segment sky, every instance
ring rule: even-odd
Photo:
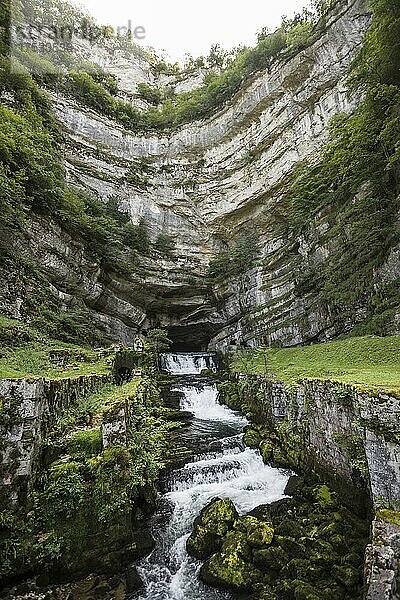
[[[308,4],[307,0],[244,0],[237,2],[230,0],[199,0],[192,2],[185,0],[146,0],[139,3],[127,0],[73,0],[74,4],[83,7],[101,23],[115,27],[127,25],[129,19],[132,23],[132,31],[137,27],[143,27],[146,31],[145,38],[138,43],[144,46],[150,46],[159,51],[165,51],[169,60],[182,62],[187,52],[195,57],[208,54],[212,45],[218,43],[225,49],[231,49],[241,44],[254,45],[256,41],[256,34],[262,27],[267,26],[272,29],[279,25],[282,16],[292,14]]]

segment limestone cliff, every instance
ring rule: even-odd
[[[346,95],[346,75],[370,22],[370,15],[362,0],[340,0],[331,12],[323,32],[314,43],[293,56],[277,58],[269,69],[259,74],[214,116],[161,135],[136,135],[109,119],[83,107],[61,94],[53,93],[53,107],[64,131],[65,159],[69,181],[104,200],[117,196],[121,208],[130,214],[133,224],[145,218],[153,241],[161,234],[171,235],[176,244],[171,258],[153,250],[147,258],[141,258],[138,274],[127,279],[95,261],[81,243],[46,218],[31,220],[26,238],[17,242],[20,255],[30,257],[39,268],[61,310],[81,305],[102,322],[112,336],[128,342],[135,332],[156,324],[167,326],[178,348],[202,348],[223,349],[229,344],[274,342],[290,345],[317,339],[324,340],[347,329],[366,316],[361,307],[344,322],[336,320],[316,292],[296,296],[296,274],[328,256],[335,242],[324,243],[323,234],[335,224],[331,215],[323,215],[307,239],[288,234],[286,225],[287,199],[295,165],[303,159],[315,160],[327,138],[327,125],[336,113],[352,111],[355,102]],[[257,233],[261,248],[260,264],[241,276],[211,287],[205,276],[210,258],[233,239],[251,232]],[[156,81],[145,60],[139,57],[130,71],[127,56],[119,55],[107,68],[119,78],[121,93],[128,96],[139,82],[147,81],[156,85],[164,85],[162,78]],[[22,315],[32,279],[5,270],[1,306],[14,316]],[[391,281],[399,276],[398,250],[394,249],[387,263],[377,273],[377,279]],[[146,166],[146,181],[132,183],[127,176],[131,167],[143,159]],[[199,85],[202,73],[188,81],[173,81],[178,90]]]

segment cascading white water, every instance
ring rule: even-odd
[[[200,375],[203,370],[210,370],[216,373],[217,369],[216,358],[214,354],[210,353],[199,352],[197,353],[166,353],[160,354],[160,365],[162,370],[164,370],[173,375]]]
[[[186,541],[192,528],[193,522],[203,508],[215,497],[229,498],[233,500],[240,514],[245,514],[259,505],[269,503],[284,497],[284,491],[289,475],[284,471],[265,465],[259,453],[244,446],[241,433],[247,422],[245,418],[219,403],[217,386],[205,380],[193,379],[174,388],[182,393],[181,408],[193,414],[191,434],[202,443],[207,439],[207,447],[182,468],[174,472],[167,483],[167,491],[160,500],[160,513],[167,505],[171,513],[167,524],[154,528],[153,533],[157,545],[152,554],[137,566],[144,583],[144,589],[131,597],[140,600],[215,600],[230,599],[230,594],[206,587],[197,578],[200,563],[189,556],[186,551]],[[176,374],[184,375],[189,368],[192,376],[194,365],[198,371],[200,365],[190,358],[179,358],[199,355],[164,355],[164,364]],[[200,364],[213,364],[213,355],[201,354],[204,359],[209,356],[209,360]]]
[[[238,415],[226,407],[218,403],[218,392],[216,384],[197,381],[190,384],[176,386],[173,389],[182,393],[183,396],[180,404],[182,410],[191,412],[197,419],[209,421],[214,421],[231,422],[235,425],[244,427],[247,423],[246,419]]]

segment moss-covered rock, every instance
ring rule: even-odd
[[[234,530],[227,533],[223,541],[221,552],[223,554],[229,554],[236,553],[245,560],[250,561],[252,560],[252,555],[250,546],[247,539],[246,533],[239,531]]]
[[[376,516],[377,520],[386,522],[387,523],[398,525],[400,526],[400,511],[396,511],[387,509],[382,509],[378,511]]]
[[[218,390],[220,394],[223,403],[233,410],[240,410],[242,407],[242,402],[238,392],[238,388],[235,382],[228,381],[224,381],[217,384]]]
[[[304,544],[297,541],[293,538],[290,537],[276,536],[276,541],[283,549],[286,552],[291,556],[301,558],[306,554],[306,548]]]
[[[223,538],[233,526],[239,516],[235,507],[231,500],[215,498],[208,506],[204,508],[199,517],[195,520],[193,532],[187,541],[187,550],[190,555],[200,560],[204,560],[219,549],[221,547]]]
[[[319,591],[310,585],[306,582],[299,580],[294,580],[294,596],[295,600],[321,600],[321,596]]]
[[[335,579],[340,583],[350,590],[359,583],[360,578],[360,574],[358,570],[353,567],[349,566],[343,566],[335,565],[332,570],[332,574]]]
[[[334,506],[336,503],[336,494],[331,491],[327,485],[319,485],[314,488],[313,492],[316,499],[322,508]]]
[[[262,439],[260,433],[257,429],[253,427],[250,427],[246,429],[243,440],[245,444],[249,447],[256,448],[258,448]]]
[[[270,461],[273,455],[273,445],[272,441],[268,440],[263,440],[259,445],[259,449],[264,462],[266,462]]]
[[[205,562],[200,571],[200,576],[203,582],[209,585],[240,591],[252,590],[254,583],[260,580],[262,576],[258,570],[248,562],[241,557],[239,551],[235,550],[232,544],[229,552],[217,553],[213,555]]]
[[[270,548],[265,548],[255,551],[253,556],[255,565],[262,571],[279,571],[286,565],[288,561],[288,557],[282,548],[278,547],[268,547]]]
[[[306,531],[304,527],[293,519],[284,518],[281,523],[277,526],[275,531],[277,535],[291,537],[297,539],[306,535]]]
[[[363,598],[362,575],[363,556],[369,532],[368,522],[361,519],[339,503],[333,492],[325,485],[308,485],[304,482],[290,499],[283,502],[260,506],[247,515],[238,517],[228,501],[216,500],[204,510],[197,523],[198,527],[204,528],[196,533],[212,533],[218,544],[203,538],[208,544],[208,559],[201,570],[201,577],[204,582],[214,586],[251,594],[250,600],[354,600]],[[204,515],[213,528],[209,529],[204,527]],[[226,516],[225,520],[218,517],[219,512]]]
[[[258,584],[254,586],[254,593],[249,600],[277,600],[277,596],[271,586],[264,584]]]
[[[256,548],[262,548],[271,544],[274,536],[274,530],[271,524],[266,522],[261,521],[255,517],[250,516],[246,516],[235,522],[234,529],[245,532],[247,540],[250,546]]]
[[[308,558],[296,558],[291,560],[282,570],[282,575],[294,579],[298,578],[308,582],[316,582],[321,581],[324,577],[324,566],[315,564]]]

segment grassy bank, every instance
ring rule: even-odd
[[[0,379],[10,378],[41,377],[56,379],[93,374],[107,374],[110,369],[109,362],[110,358],[106,352],[98,352],[92,349],[62,342],[52,339],[35,329],[21,323],[21,322],[0,316]]]
[[[400,336],[386,337],[365,336],[349,338],[305,347],[274,349],[262,348],[255,350],[244,352],[235,357],[232,366],[234,371],[254,374],[267,372],[288,384],[293,384],[304,379],[310,379],[331,380],[346,384],[350,384],[362,389],[374,391],[383,391],[400,394]]]

